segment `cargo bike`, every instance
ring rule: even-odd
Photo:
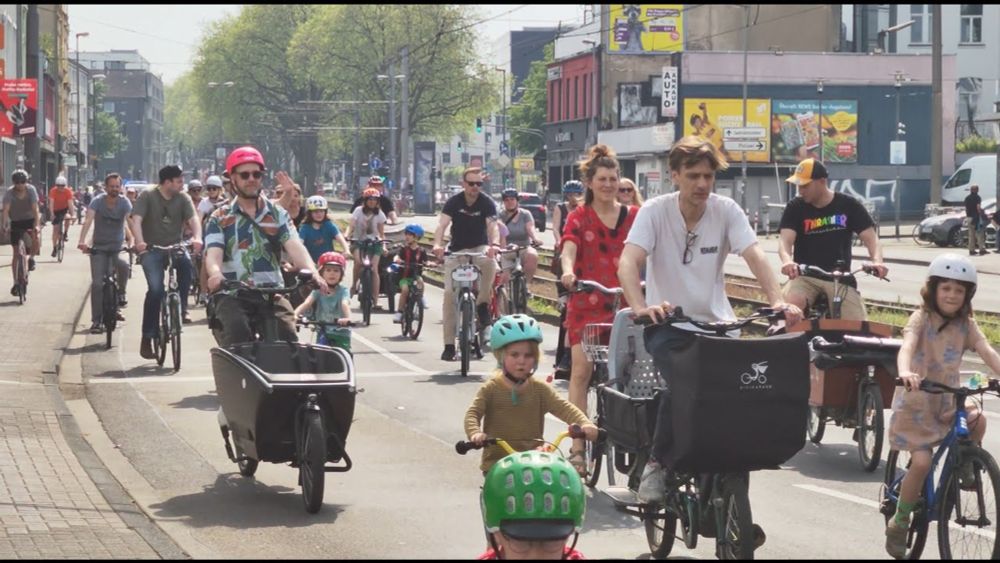
[[[860,462],[865,472],[874,472],[879,465],[884,444],[884,409],[890,408],[894,390],[893,375],[879,362],[870,361],[866,356],[846,356],[840,361],[826,360],[820,368],[814,361],[810,366],[810,410],[806,433],[813,444],[821,444],[827,423],[854,430],[852,438],[857,444]],[[794,326],[786,328],[787,332],[804,332],[811,338],[821,336],[830,341],[841,342],[845,335],[888,338],[892,336],[892,327],[881,322],[841,320],[841,307],[848,286],[858,272],[865,271],[871,273],[871,268],[863,267],[853,272],[845,272],[843,262],[839,262],[832,273],[813,266],[800,265],[800,273],[834,281],[834,302],[813,304],[813,315]]]
[[[284,288],[250,287],[239,282],[226,282],[222,290],[237,298],[262,306],[260,315],[250,322],[256,340],[212,349],[212,368],[225,422],[221,429],[228,458],[238,464],[240,475],[253,478],[260,462],[287,463],[297,470],[306,512],[317,513],[322,507],[326,472],[347,472],[353,465],[344,445],[354,416],[356,389],[354,365],[350,354],[342,349],[320,345],[278,340],[278,327],[274,312],[274,297],[294,291],[312,277],[308,270],[297,273],[297,284]],[[211,323],[216,323],[214,305],[210,315]]]
[[[658,361],[645,349],[644,330],[659,330],[665,327],[646,329],[633,318],[629,308],[616,314],[608,345],[609,381],[598,386],[597,425],[608,434],[601,451],[606,458],[609,487],[603,490],[620,511],[639,517],[644,523],[648,545],[653,558],[666,558],[679,537],[690,550],[696,548],[699,537],[714,538],[719,559],[752,559],[764,533],[753,521],[748,491],[750,470],[775,469],[802,449],[805,437],[795,429],[806,422],[808,407],[808,345],[804,333],[755,339],[730,338],[723,335],[761,319],[775,320],[782,314],[765,308],[744,319],[729,323],[706,323],[690,320],[677,308],[663,325],[687,323],[710,333],[688,335],[683,343],[668,350],[657,346]],[[663,423],[672,440],[666,464],[669,468],[665,501],[650,503],[640,501],[637,493],[644,467],[651,457],[657,425]],[[657,364],[670,366],[670,420],[658,420],[667,385],[657,369]],[[616,486],[615,470],[628,476],[624,486]]]

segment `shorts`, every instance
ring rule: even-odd
[[[350,249],[352,253],[357,250],[361,250],[362,254],[366,254],[372,256],[380,256],[384,254],[384,249],[382,243],[375,243],[364,241],[359,243],[358,242],[352,243]]]
[[[410,277],[408,278],[403,278],[399,280],[398,284],[401,289],[409,286],[416,283],[419,278],[415,277]]]
[[[10,243],[12,247],[16,249],[19,241],[27,235],[29,236],[25,241],[25,245],[28,251],[29,255],[32,254],[32,250],[34,238],[31,232],[34,227],[34,219],[30,219],[22,221],[10,221]]]
[[[69,208],[59,210],[53,212],[53,218],[52,220],[54,224],[61,224],[65,218],[69,211]]]
[[[813,306],[821,293],[827,295],[828,305],[832,311],[834,282],[807,276],[800,276],[788,281],[782,291],[784,299],[788,300],[791,294],[795,293],[805,298],[809,306]],[[841,306],[841,318],[845,320],[866,320],[867,316],[865,306],[857,289],[840,283],[842,293],[846,290]]]

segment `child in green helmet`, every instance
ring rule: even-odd
[[[502,438],[518,451],[532,450],[542,444],[545,413],[551,413],[568,424],[580,424],[589,440],[597,440],[598,430],[581,410],[558,394],[549,384],[531,377],[538,366],[542,336],[538,323],[530,316],[519,314],[504,316],[494,323],[491,332],[491,344],[498,363],[498,370],[480,389],[465,415],[465,430],[470,441],[480,445],[489,437]],[[484,474],[506,454],[500,446],[489,446],[483,450],[481,468]],[[586,470],[585,466],[574,466],[582,475]]]
[[[481,503],[485,528],[489,534],[490,547],[478,560],[506,559],[536,560],[549,559],[581,560],[585,558],[575,547],[584,520],[586,501],[583,484],[573,467],[557,453],[526,451],[508,455],[501,459],[488,471],[483,488]],[[572,545],[565,545],[572,535]]]

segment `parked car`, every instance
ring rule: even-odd
[[[938,246],[943,247],[949,246],[958,247],[967,246],[968,236],[967,229],[963,227],[966,212],[962,209],[951,213],[943,214],[926,218],[920,224],[920,239],[932,242]],[[996,226],[990,223],[987,229],[987,245],[995,245],[995,238],[997,234]],[[996,211],[996,199],[984,202],[983,209],[991,217]]]
[[[532,193],[519,193],[519,206],[532,214],[535,222],[535,228],[541,232],[545,232],[546,220],[546,210],[541,198],[539,195]]]

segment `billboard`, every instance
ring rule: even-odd
[[[5,79],[0,81],[0,137],[12,137],[24,135],[37,135],[38,86],[37,79]]]
[[[413,142],[414,149],[413,168],[414,172],[413,183],[413,194],[414,210],[419,213],[434,213],[435,177],[434,171],[436,167],[435,157],[436,149],[436,143],[432,141]]]
[[[795,163],[807,158],[820,158],[822,145],[822,161],[829,163],[856,163],[858,158],[857,141],[857,129],[858,113],[856,100],[800,100],[772,100],[771,139],[774,160],[779,163]],[[817,119],[822,109],[822,120]]]
[[[609,37],[607,47],[609,53],[622,54],[631,54],[677,52],[683,50],[683,5],[609,5]]]
[[[743,99],[718,99],[684,98],[683,103],[683,111],[682,116],[684,120],[683,135],[698,135],[710,140],[730,163],[739,162],[742,158],[742,151],[726,150],[724,143],[724,128],[743,128]],[[771,118],[771,101],[767,99],[747,99],[747,127],[767,128]],[[763,151],[747,151],[747,162],[770,162],[770,138],[766,135],[760,140]]]

